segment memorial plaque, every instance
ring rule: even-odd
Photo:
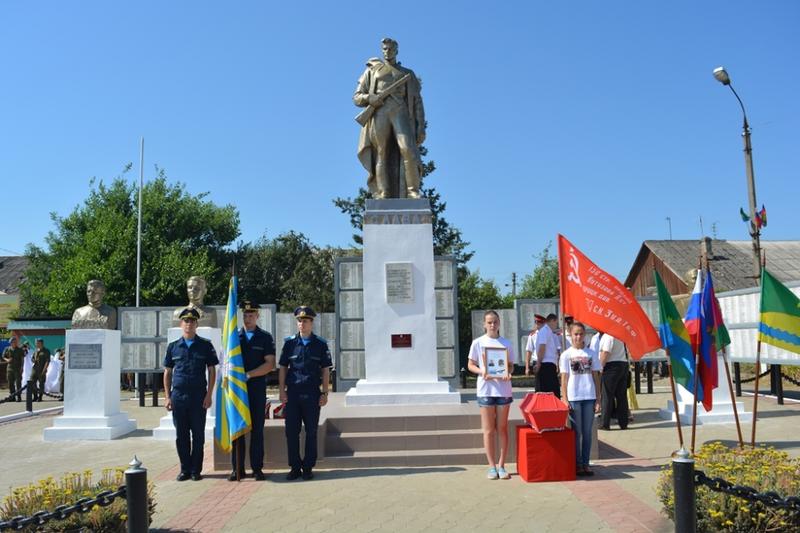
[[[125,311],[121,313],[121,326],[122,335],[126,337],[153,337],[157,336],[157,311]]]
[[[163,360],[163,354],[161,354],[161,360],[159,360],[159,344],[150,342],[144,343],[126,343],[121,344],[120,359],[120,365],[121,371],[148,370],[152,370],[160,367]],[[166,351],[166,344],[164,348]]]
[[[455,338],[453,321],[448,319],[449,320],[436,320],[436,328],[437,348],[442,348],[453,347],[455,344]]]
[[[364,350],[364,326],[363,322],[357,321],[351,321],[349,322],[340,322],[340,335],[339,339],[342,350]]]
[[[363,262],[339,262],[339,289],[363,289]]]
[[[273,312],[271,308],[267,308],[263,306],[262,307],[259,313],[258,326],[263,330],[269,333],[274,336],[273,328],[272,323],[272,316]]]
[[[71,370],[93,370],[102,369],[102,344],[69,344],[67,357],[68,359],[68,368]]]
[[[335,329],[335,313],[325,312],[327,313],[318,313],[314,321],[313,330],[315,334],[324,338],[328,343],[332,350],[335,343],[336,334]]]
[[[162,310],[158,312],[159,318],[158,316],[159,325],[158,336],[167,338],[168,333],[168,329],[172,327],[172,322],[174,310]]]
[[[343,291],[339,293],[339,314],[341,319],[363,319],[363,291]]]
[[[453,349],[437,349],[438,372],[438,376],[447,378],[450,377],[454,377],[456,372],[455,367],[455,354]]]
[[[414,291],[412,263],[385,263],[385,282],[387,303],[392,304],[406,304],[414,302]]]
[[[535,328],[534,319],[534,314],[539,314],[543,316],[546,316],[551,313],[558,313],[558,305],[553,303],[526,303],[518,305],[518,311],[520,315],[520,324],[522,328],[530,331]]]
[[[435,288],[453,288],[453,267],[451,261],[435,261]]]
[[[391,334],[391,348],[412,348],[412,334]]]
[[[436,313],[436,317],[450,317],[454,316],[454,305],[452,289],[435,289]]]
[[[363,379],[366,377],[365,366],[365,353],[362,351],[342,351],[340,358],[340,367],[338,370],[341,378],[351,380]]]
[[[276,313],[276,330],[275,334],[276,346],[276,350],[280,351],[283,345],[284,339],[297,333],[297,327],[294,315],[290,313]]]

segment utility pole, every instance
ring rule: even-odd
[[[668,216],[667,215],[666,220],[668,224],[668,228],[669,240],[671,240],[673,239],[672,234],[671,221],[671,217]]]
[[[516,285],[517,277],[516,272],[512,272],[512,297],[516,298]]]

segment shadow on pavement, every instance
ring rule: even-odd
[[[401,467],[389,468],[385,467],[371,468],[345,469],[319,470],[314,470],[315,479],[310,481],[333,479],[358,478],[382,476],[406,476],[416,474],[441,473],[453,473],[467,470],[462,467]],[[300,480],[290,481],[285,480],[285,473],[277,473],[267,477],[268,481],[279,483],[288,483],[305,482]]]
[[[648,472],[660,472],[663,468],[659,465],[653,465],[645,466],[629,464],[615,464],[605,465],[593,464],[591,468],[595,473],[594,479],[630,479],[641,473]]]

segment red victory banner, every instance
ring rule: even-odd
[[[661,348],[661,341],[652,323],[630,291],[615,278],[598,267],[565,238],[559,234],[558,239],[558,253],[561,303],[563,314],[589,325],[598,330],[609,334],[625,343],[634,360],[640,359],[643,355]]]

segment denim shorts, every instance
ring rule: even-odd
[[[484,407],[503,406],[512,403],[513,399],[512,397],[477,397],[479,407]]]

